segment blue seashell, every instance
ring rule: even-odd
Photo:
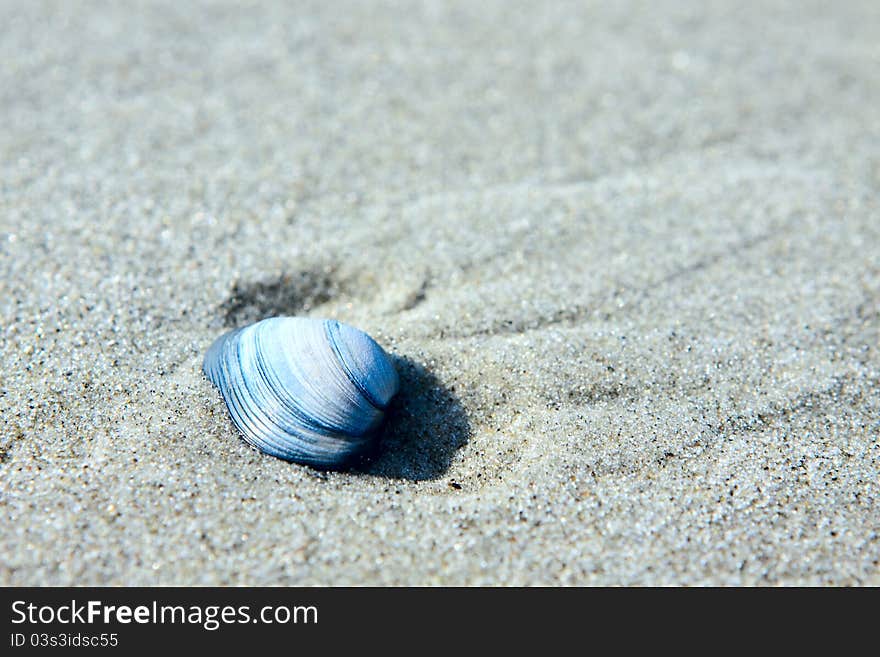
[[[366,333],[338,321],[276,316],[224,334],[212,344],[205,356],[203,370],[208,379],[219,389],[234,423],[246,440],[265,453],[287,460],[322,468],[338,468],[368,450],[375,442],[389,403],[400,387],[398,376],[386,352]]]

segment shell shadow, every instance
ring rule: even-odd
[[[386,422],[376,448],[350,469],[355,472],[392,479],[406,479],[414,481],[437,479],[447,471],[456,452],[467,443],[471,435],[471,428],[466,413],[453,388],[447,387],[426,367],[407,357],[391,355],[400,378],[400,391],[389,408]]]

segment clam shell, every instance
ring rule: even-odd
[[[287,460],[322,468],[339,468],[369,449],[376,439],[390,401],[400,388],[398,376],[387,354],[371,337],[358,329],[336,321],[289,317],[274,317],[224,334],[211,345],[204,359],[203,370],[208,379],[219,389],[235,425],[246,440],[265,453]]]

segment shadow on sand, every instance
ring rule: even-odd
[[[470,439],[471,430],[467,415],[453,389],[447,388],[427,368],[407,357],[391,356],[400,378],[400,391],[392,402],[381,437],[375,450],[359,462],[351,467],[351,471],[375,476],[416,481],[436,479],[445,474],[456,452]]]

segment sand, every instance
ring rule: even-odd
[[[0,12],[0,570],[1,584],[512,584],[880,584],[880,3],[865,2],[562,3],[118,3],[2,2]],[[377,461],[351,472],[323,473],[261,455],[237,436],[218,394],[200,373],[203,351],[226,328],[278,313],[338,318],[369,331],[395,358],[404,382]]]

